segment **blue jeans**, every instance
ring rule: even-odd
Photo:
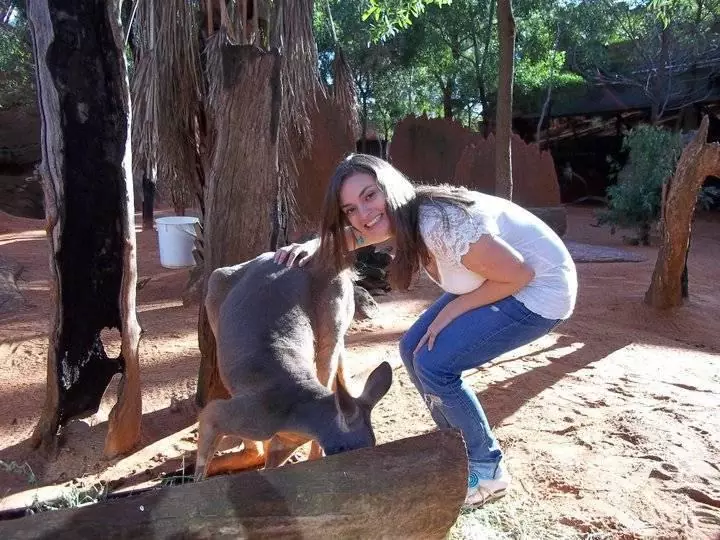
[[[411,379],[424,399],[436,424],[441,428],[453,427],[461,430],[466,443],[471,469],[484,479],[492,479],[502,459],[502,453],[477,396],[461,378],[462,371],[480,366],[504,353],[529,343],[548,333],[561,321],[547,319],[534,313],[512,296],[489,305],[480,307],[467,312],[455,319],[438,334],[431,352],[425,344],[415,357],[413,352],[429,326],[443,307],[458,296],[446,293],[427,309],[400,340],[400,354]]]

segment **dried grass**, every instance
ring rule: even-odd
[[[183,209],[191,205],[198,190],[195,163],[196,139],[196,119],[202,97],[201,91],[197,12],[193,3],[185,0],[141,0],[138,10],[136,31],[137,49],[136,70],[132,81],[133,117],[133,152],[141,167],[151,171],[155,163],[159,194],[171,200],[176,209]]]
[[[463,510],[447,536],[447,540],[473,540],[477,539],[490,540],[609,540],[616,537],[619,531],[611,526],[588,526],[586,531],[580,531],[573,527],[560,522],[543,506],[543,502],[527,497],[518,498],[507,496],[500,501],[492,503],[483,508],[471,510]],[[628,539],[633,536],[623,536]]]
[[[360,129],[356,90],[351,69],[347,61],[342,49],[338,43],[335,50],[335,57],[332,64],[333,79],[332,92],[332,96],[341,111],[341,117],[345,119],[347,123],[348,130],[355,135],[355,139],[359,135]]]

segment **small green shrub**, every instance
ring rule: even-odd
[[[598,214],[599,224],[608,224],[614,227],[633,228],[638,229],[638,238],[641,243],[648,245],[651,226],[659,218],[660,212],[662,187],[664,183],[673,173],[682,150],[682,145],[679,135],[658,127],[647,125],[640,125],[627,134],[623,143],[623,149],[629,152],[627,162],[617,175],[617,183],[607,189],[609,202],[608,209]]]

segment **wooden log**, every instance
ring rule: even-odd
[[[51,538],[55,540],[83,538],[123,539],[232,538],[443,538],[456,519],[466,494],[467,464],[465,445],[459,431],[443,430],[378,446],[266,471],[252,471],[174,487],[168,487],[120,500],[110,501],[76,509],[53,511],[0,523],[0,537],[6,540]]]

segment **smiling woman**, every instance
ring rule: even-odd
[[[463,371],[480,366],[505,353],[543,337],[573,312],[577,289],[575,266],[561,239],[539,218],[508,200],[456,187],[414,185],[388,162],[372,156],[355,153],[340,163],[332,177],[326,195],[319,241],[285,247],[276,253],[276,262],[301,265],[317,252],[325,264],[339,270],[351,264],[350,253],[360,246],[388,242],[393,245],[393,261],[389,267],[390,279],[397,288],[406,290],[421,266],[445,292],[408,330],[400,342],[400,354],[410,377],[424,399],[436,424],[441,428],[453,427],[462,431],[467,447],[470,465],[466,505],[478,506],[502,496],[510,482],[501,450],[476,395],[461,378]]]
[[[357,173],[345,179],[340,190],[340,202],[341,208],[347,220],[355,231],[355,243],[358,245],[382,243],[391,237],[391,225],[386,210],[386,198],[372,175],[365,173]]]

